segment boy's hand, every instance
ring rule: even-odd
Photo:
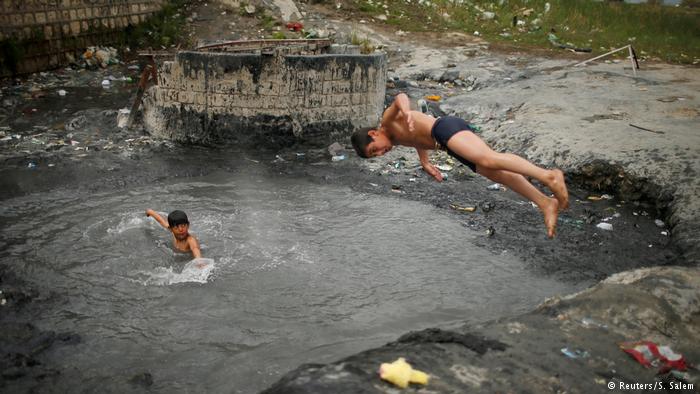
[[[153,210],[151,209],[147,209],[145,212],[145,213],[147,217],[151,216],[151,215],[153,212]]]
[[[430,163],[421,163],[422,167],[424,170],[426,172],[434,178],[439,182],[443,181],[443,177],[441,172],[434,166]]]

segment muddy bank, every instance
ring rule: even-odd
[[[403,356],[416,368],[430,374],[431,378],[426,388],[414,384],[407,392],[533,392],[556,393],[624,392],[636,384],[646,385],[644,392],[654,391],[654,387],[663,391],[698,392],[700,373],[695,368],[685,373],[657,373],[657,368],[645,368],[619,349],[618,344],[627,341],[648,340],[667,345],[691,362],[700,358],[697,344],[699,339],[700,272],[693,268],[651,268],[616,274],[590,289],[575,295],[548,300],[533,312],[520,317],[451,331],[432,329],[407,334],[387,345],[327,365],[306,365],[286,375],[264,393],[371,393],[396,392],[395,387],[379,379],[377,371],[380,364]],[[573,358],[566,355],[563,348],[579,356]]]

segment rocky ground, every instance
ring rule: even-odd
[[[539,164],[563,168],[571,185],[572,208],[560,215],[557,239],[547,240],[539,212],[512,192],[496,187],[439,152],[431,157],[449,177],[438,184],[423,173],[411,149],[396,149],[383,158],[361,160],[346,148],[346,160],[332,161],[328,152],[299,146],[278,150],[235,153],[261,164],[260,169],[350,187],[357,190],[428,202],[452,212],[463,224],[484,234],[475,242],[497,253],[513,253],[536,272],[582,283],[606,281],[581,294],[550,301],[528,315],[452,332],[437,330],[407,335],[391,344],[324,366],[303,366],[283,378],[269,392],[392,392],[393,388],[376,377],[379,364],[401,356],[432,375],[432,382],[420,392],[502,391],[507,392],[603,392],[608,384],[654,382],[654,370],[644,369],[616,347],[620,341],[653,340],[671,347],[697,363],[699,279],[697,268],[659,268],[615,274],[632,269],[664,265],[695,266],[699,257],[697,240],[699,143],[697,133],[700,76],[695,68],[643,63],[636,78],[627,64],[610,62],[574,69],[572,58],[546,59],[522,53],[493,51],[485,41],[461,34],[402,34],[384,27],[344,17],[341,10],[298,3],[305,24],[343,40],[359,31],[390,56],[389,95],[405,90],[415,103],[426,95],[439,95],[440,101],[427,102],[433,115],[454,114],[468,118],[495,149],[516,152]],[[166,177],[188,177],[228,168],[227,160],[207,160],[211,148],[183,147],[148,137],[140,127],[118,128],[119,109],[131,107],[139,70],[135,61],[96,70],[66,68],[3,83],[0,113],[0,195],[2,199],[60,188],[78,188],[88,193],[102,189],[126,188]],[[57,369],[41,364],[41,352],[55,345],[69,345],[80,339],[68,333],[39,332],[31,324],[32,303],[52,301],[54,295],[34,294],[3,265],[0,278],[2,289],[2,375],[5,380],[27,379],[47,382]],[[259,38],[267,32],[284,30],[278,25],[263,26],[259,14],[240,13],[231,3],[200,3],[191,19],[192,36],[199,43],[242,38]],[[659,382],[687,382],[699,384],[696,369],[681,375],[661,375]],[[570,359],[561,352],[564,347],[588,352],[586,357]],[[612,224],[612,232],[596,227],[600,223]],[[476,208],[473,212],[458,211],[450,206]],[[172,174],[173,162],[182,170]]]

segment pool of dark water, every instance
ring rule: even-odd
[[[57,391],[97,391],[107,387],[116,392],[135,390],[132,377],[150,373],[153,392],[256,392],[268,386],[286,372],[305,362],[327,362],[389,342],[409,330],[484,321],[526,312],[547,297],[580,289],[584,285],[567,283],[531,273],[514,255],[490,252],[472,243],[477,235],[446,212],[428,204],[354,191],[342,186],[313,183],[299,177],[252,174],[245,171],[219,171],[209,175],[157,181],[122,189],[103,190],[88,194],[69,188],[6,198],[0,209],[1,260],[40,293],[56,295],[49,308],[36,307],[31,321],[41,330],[77,333],[82,339],[77,345],[49,348],[44,359],[60,371],[51,384]],[[165,214],[179,208],[189,213],[191,231],[199,240],[208,265],[204,270],[188,265],[191,257],[173,250],[169,233],[143,214],[148,207]]]

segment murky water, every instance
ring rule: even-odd
[[[219,173],[208,176],[84,196],[65,190],[5,200],[0,208],[0,257],[42,293],[55,295],[61,302],[33,317],[39,329],[80,333],[82,343],[54,347],[47,353],[48,362],[62,370],[53,389],[121,392],[138,389],[129,379],[146,371],[153,376],[152,392],[255,392],[269,385],[286,372],[305,362],[328,362],[390,341],[407,331],[434,326],[453,326],[464,320],[478,322],[526,312],[546,297],[575,290],[575,286],[530,274],[517,259],[506,254],[496,255],[472,245],[474,234],[450,216],[429,205],[395,198],[356,193],[341,187],[321,186],[298,179],[249,177],[243,174]],[[207,264],[203,270],[191,265],[189,255],[173,252],[170,234],[143,214],[147,207],[163,213],[179,208],[189,213],[191,232],[199,238]]]

